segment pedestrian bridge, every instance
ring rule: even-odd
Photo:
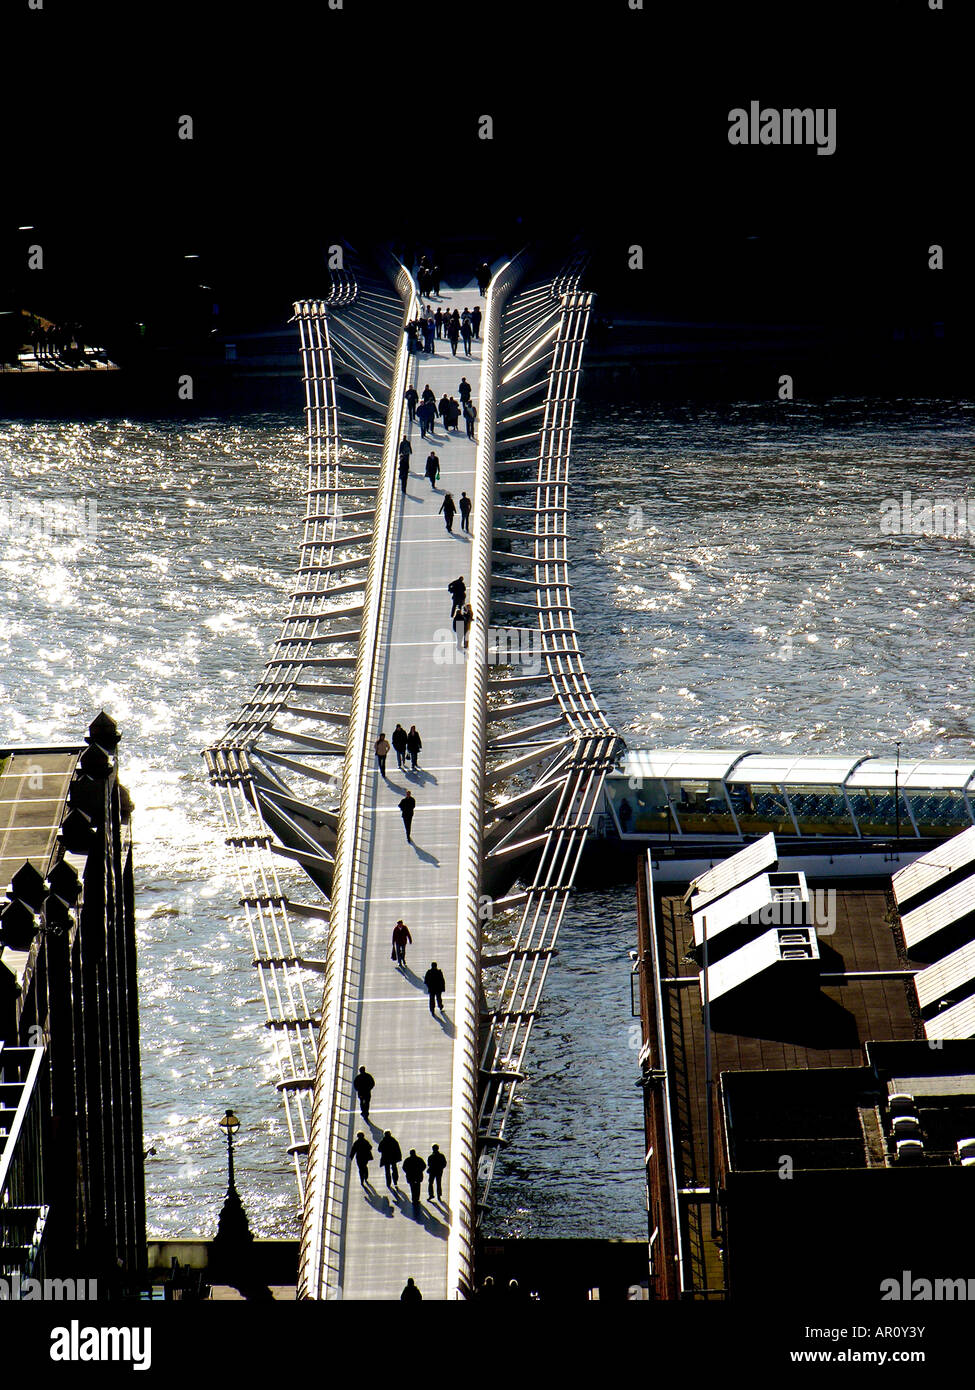
[[[467,353],[441,338],[433,354],[410,352],[405,327],[421,308],[412,274],[398,262],[369,269],[351,251],[327,299],[295,303],[304,372],[308,442],[307,501],[298,565],[285,625],[253,695],[206,761],[220,800],[267,1012],[303,1208],[299,1292],[305,1298],[393,1299],[412,1276],[426,1300],[465,1297],[472,1287],[475,1232],[487,1197],[566,904],[606,774],[621,750],[589,687],[574,624],[566,547],[568,467],[578,380],[591,305],[577,260],[556,275],[533,274],[530,252],[496,264],[485,296],[472,285],[442,287],[433,309],[481,308],[480,334]],[[390,1190],[375,1160],[363,1189],[349,1151],[361,1130],[375,1149],[384,1130],[425,1159],[436,1142],[448,1159],[441,1200],[427,1196],[415,1211],[405,1183]],[[425,441],[403,402],[408,385],[455,397],[464,374],[477,409],[474,440],[438,425]],[[399,724],[418,727],[423,743],[418,769],[377,768],[373,744]],[[463,574],[475,617],[466,652],[452,629],[447,584]],[[447,530],[439,509],[447,492],[473,500],[470,532]],[[481,931],[487,917],[509,928],[510,949],[482,960]],[[422,976],[434,960],[445,974],[444,1012],[431,1016]],[[352,1081],[363,1064],[376,1080],[368,1123],[358,1113]],[[402,970],[391,958],[391,929],[401,917],[414,937]],[[409,787],[417,801],[410,845],[397,806]],[[412,442],[411,472],[404,494],[396,470],[402,437]],[[435,491],[422,472],[432,447],[442,474]],[[296,869],[316,890],[299,896]]]

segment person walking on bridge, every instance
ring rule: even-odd
[[[451,582],[446,588],[451,595],[452,601],[451,620],[461,610],[466,600],[466,585],[463,575],[457,579]]]
[[[350,1157],[354,1158],[358,1168],[361,1187],[365,1187],[368,1181],[368,1165],[374,1156],[372,1147],[363,1132],[359,1132],[350,1152]]]
[[[466,491],[461,494],[458,504],[461,520],[461,530],[465,532],[469,533],[469,522],[472,506],[471,499],[467,496]]]
[[[399,803],[399,807],[402,817],[406,833],[406,842],[412,844],[411,834],[411,830],[416,804],[415,799],[410,791],[407,791],[406,795]]]
[[[449,404],[449,411],[448,420],[449,428],[455,431],[458,429],[461,415],[461,405],[455,398],[451,397]]]
[[[476,277],[480,294],[483,296],[486,292],[491,278],[491,269],[486,261],[477,266]]]
[[[462,377],[458,387],[458,394],[463,405],[470,401],[472,393],[472,388],[466,377]]]
[[[362,1118],[368,1121],[371,1095],[375,1085],[375,1080],[367,1071],[364,1065],[361,1065],[353,1081],[353,1088],[358,1097]]]
[[[405,496],[407,488],[410,471],[409,462],[409,456],[400,454],[399,463],[399,474],[402,494]]]
[[[453,520],[456,513],[456,508],[451,492],[446,492],[441,507],[437,510],[444,515],[445,524],[447,532],[452,534],[452,530]]]
[[[431,490],[435,489],[436,483],[439,479],[440,475],[440,469],[438,456],[435,452],[431,452],[427,457],[425,469],[425,475],[430,480]]]
[[[402,769],[407,745],[407,735],[406,731],[401,724],[397,723],[392,736],[392,745],[397,755],[397,763],[398,769]]]
[[[460,322],[458,310],[454,310],[448,319],[447,328],[447,337],[450,342],[452,351],[452,355],[456,356],[457,348],[460,337]]]
[[[412,453],[412,446],[408,437],[404,436],[398,447],[399,464],[401,469],[405,463],[408,470],[409,464]]]
[[[477,412],[476,408],[470,400],[463,406],[463,411],[466,427],[467,438],[475,442],[474,425],[477,416]]]
[[[415,725],[411,725],[407,735],[407,749],[409,757],[411,761],[413,771],[417,771],[418,757],[422,747],[421,739]]]
[[[402,1159],[401,1149],[398,1143],[387,1129],[378,1145],[378,1150],[380,1165],[384,1169],[387,1187],[392,1188],[398,1185],[398,1165]]]
[[[447,1165],[446,1157],[440,1152],[438,1144],[434,1144],[427,1160],[428,1197],[431,1201],[434,1197],[434,1187],[436,1187],[436,1198],[442,1201],[442,1177]]]
[[[471,321],[474,339],[479,340],[479,330],[482,318],[481,308],[476,305],[471,312]]]
[[[439,306],[434,316],[435,320],[436,334],[437,339],[442,339],[443,335],[443,330],[444,314],[442,308]]]
[[[404,393],[406,402],[408,407],[409,421],[412,422],[416,419],[416,407],[419,398],[415,386],[410,385]]]
[[[436,416],[436,402],[423,399],[420,404],[417,411],[421,429],[421,438],[425,438],[428,430],[434,433],[434,424]]]
[[[464,344],[465,355],[471,356],[472,325],[470,312],[465,308],[464,313],[461,319],[461,332]]]
[[[442,1014],[444,1011],[442,998],[445,987],[445,977],[434,960],[424,977],[424,982],[428,990],[429,998],[429,1004],[431,1015],[435,1014],[435,1001]]]
[[[382,731],[375,745],[375,752],[379,769],[382,777],[386,780],[386,759],[390,750],[390,744]]]
[[[392,932],[393,957],[399,965],[406,966],[406,944],[412,944],[412,938],[408,928],[402,920],[398,920]]]
[[[468,644],[470,627],[474,620],[473,608],[466,602],[453,619],[453,624],[458,646],[461,646],[461,632],[463,636],[463,648],[467,650]]]
[[[409,1155],[402,1165],[404,1174],[410,1188],[414,1213],[419,1212],[423,1177],[426,1167],[424,1160],[417,1155],[415,1150],[411,1149]]]
[[[446,433],[449,424],[450,408],[450,399],[444,392],[438,404],[438,413],[442,421],[443,427]]]

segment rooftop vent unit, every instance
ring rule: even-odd
[[[691,899],[694,927],[694,945],[701,951],[707,926],[708,955],[713,965],[726,955],[774,927],[803,931],[812,925],[812,904],[804,873],[778,874],[760,873],[702,909],[697,907],[697,898]],[[796,946],[797,940],[786,943]],[[776,882],[785,878],[787,883]]]
[[[969,1167],[975,1165],[975,1137],[965,1138],[957,1140],[956,1151],[958,1160],[961,1166]]]
[[[891,1131],[895,1140],[908,1139],[919,1139],[921,1135],[920,1125],[916,1116],[903,1114],[893,1117],[891,1124]]]
[[[924,1153],[924,1146],[918,1139],[909,1138],[897,1141],[896,1146],[896,1158],[898,1163],[909,1164],[917,1164],[923,1161]]]
[[[753,983],[769,972],[775,971],[775,990],[818,985],[820,965],[819,947],[815,929],[810,926],[797,927],[773,927],[719,961],[711,963],[707,972],[709,997],[712,1004]],[[700,983],[703,1003],[706,974],[702,969]]]
[[[902,1092],[896,1092],[888,1095],[887,1107],[891,1116],[914,1114],[916,1108],[913,1094]]]

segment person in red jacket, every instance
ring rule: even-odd
[[[393,930],[392,937],[393,953],[398,965],[406,965],[406,945],[412,943],[412,936],[403,921],[399,920]]]

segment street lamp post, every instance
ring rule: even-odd
[[[240,1127],[240,1121],[232,1110],[228,1109],[219,1123],[219,1127],[224,1131],[227,1140],[228,1152],[228,1186],[232,1191],[235,1187],[234,1174],[233,1147],[233,1138]]]

